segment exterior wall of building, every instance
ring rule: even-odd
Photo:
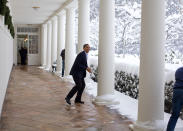
[[[1,114],[1,113],[5,96],[6,92],[6,91],[8,84],[9,79],[13,64],[13,39],[10,34],[8,28],[7,30],[7,26],[5,26],[3,20],[4,19],[1,15],[0,17],[0,22],[1,20],[0,25],[0,116]]]

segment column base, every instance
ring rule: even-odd
[[[46,67],[45,70],[49,72],[53,71],[52,70],[52,68],[50,67]]]
[[[62,78],[61,71],[57,71],[52,73],[56,74],[55,75],[63,79],[65,78],[63,76]],[[51,72],[52,72],[52,69],[48,70],[50,69],[44,69]]]
[[[137,121],[134,125],[134,126],[129,127],[131,130],[136,131],[164,131],[165,129],[165,125],[163,120],[155,120],[157,121],[153,121],[139,122]]]
[[[62,65],[57,63],[56,72],[61,72],[62,70]],[[61,62],[60,61],[60,63],[61,63]]]
[[[37,68],[44,69],[45,69],[45,66],[40,66]]]
[[[44,69],[46,69],[48,67],[45,65],[43,65]]]
[[[55,71],[61,73],[63,71],[60,69],[58,69]]]
[[[120,102],[116,100],[114,95],[110,94],[107,95],[99,96],[98,96],[95,98],[93,102],[98,105],[116,105],[120,104]]]
[[[57,76],[62,77],[61,72],[62,71],[56,71],[55,74]]]

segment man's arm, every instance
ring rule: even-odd
[[[63,58],[64,53],[62,49],[60,56],[62,56]]]

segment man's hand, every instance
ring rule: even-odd
[[[92,73],[91,68],[87,67],[87,69],[86,70],[90,73]]]

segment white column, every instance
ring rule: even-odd
[[[51,68],[51,39],[52,35],[51,37],[52,33],[52,25],[50,21],[49,21],[47,25],[47,31],[48,29],[47,34],[47,70],[50,70]]]
[[[44,68],[46,66],[46,62],[47,48],[47,25],[45,24],[43,25],[42,26],[42,30],[41,34],[42,32],[41,37],[42,35],[41,44],[41,64]]]
[[[114,11],[115,11],[114,4],[114,0],[100,0],[100,5],[99,32],[99,47],[98,66],[98,93],[95,102],[98,104],[112,104],[115,102],[114,99],[114,55],[114,20],[115,16]],[[110,95],[110,99],[109,97]]]
[[[164,70],[164,47],[165,37],[164,33],[165,19],[165,1],[163,0],[142,0],[142,22],[141,33],[140,66],[140,77],[139,90],[138,115],[138,119],[135,126],[135,131],[163,131],[164,111]]]
[[[44,47],[45,45],[44,49],[44,53],[43,62],[43,66],[46,67],[47,57],[47,37],[48,31],[47,24],[45,24],[44,35]]]
[[[51,50],[51,64],[53,64],[57,59],[57,17],[54,17],[52,20],[52,35]]]
[[[57,47],[57,72],[60,73],[61,73],[62,65],[62,59],[60,55],[62,50],[65,48],[65,12],[61,12],[61,13],[58,17],[58,37],[57,42],[58,40]]]
[[[74,39],[74,17],[75,11],[74,13],[74,8],[67,8],[66,11],[66,38],[65,53],[65,76],[68,76],[70,72],[70,70],[72,66],[75,59],[76,49]]]
[[[77,53],[81,52],[83,49],[83,45],[85,44],[89,44],[89,40],[90,28],[89,30],[90,24],[90,1],[88,0],[78,0],[78,48]]]
[[[41,66],[43,66],[43,59],[44,55],[43,57],[44,53],[43,54],[44,50],[44,25],[42,25],[41,28]]]

